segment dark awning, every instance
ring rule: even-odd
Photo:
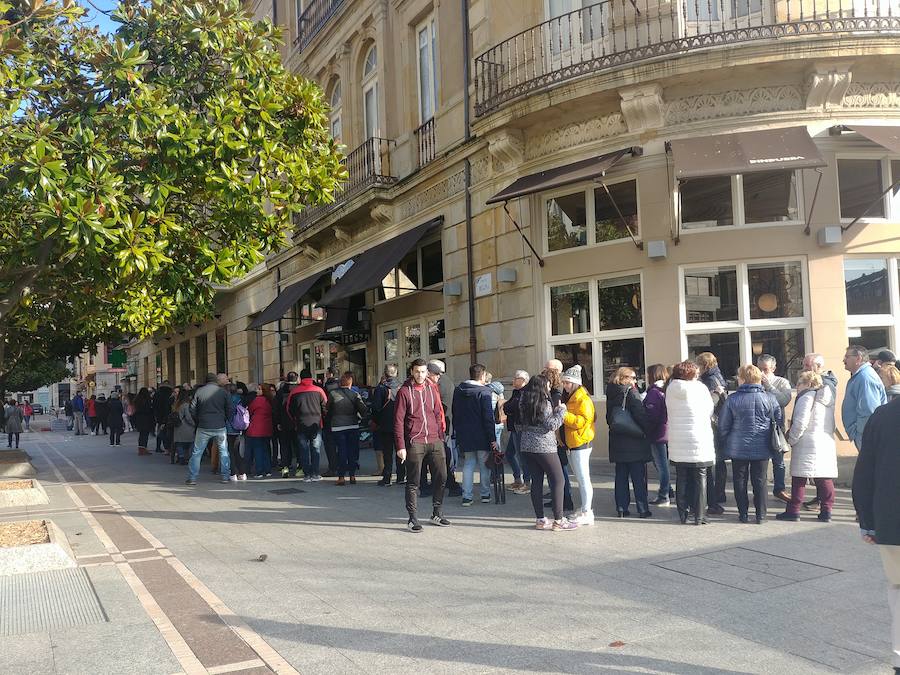
[[[300,300],[322,277],[332,272],[328,270],[314,274],[286,287],[248,326],[248,330],[257,329],[270,322],[283,318],[290,308]]]
[[[800,169],[824,167],[826,163],[805,127],[790,127],[780,129],[766,130],[675,140],[671,142],[676,178],[682,179],[721,175],[728,175],[784,169]]]
[[[360,254],[353,259],[353,265],[323,296],[316,306],[327,308],[339,301],[377,287],[381,284],[388,272],[395,267],[408,252],[413,249],[429,230],[443,223],[443,216],[440,216]]]
[[[589,180],[603,175],[625,155],[629,153],[636,154],[638,149],[628,148],[526,176],[519,178],[506,188],[487,200],[485,204],[491,204],[507,201],[514,198]]]
[[[892,126],[862,126],[852,125],[849,128],[893,153],[900,154],[900,127]]]

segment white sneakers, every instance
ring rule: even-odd
[[[594,524],[594,515],[592,509],[591,511],[581,512],[577,513],[573,519],[579,526],[586,526]]]

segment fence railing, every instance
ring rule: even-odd
[[[335,202],[304,209],[295,219],[298,233],[310,228],[319,220],[333,210],[368,188],[389,186],[397,181],[391,170],[391,150],[395,145],[395,141],[376,137],[371,137],[341,160],[347,168],[348,177],[335,196]]]
[[[748,41],[838,33],[897,34],[900,30],[900,0],[606,0],[557,17],[521,32],[494,46],[475,59],[476,95],[476,114],[482,115],[519,96],[595,71],[659,57]]]
[[[294,45],[301,51],[306,48],[313,39],[335,14],[340,7],[344,4],[345,0],[312,0],[297,19],[297,36],[294,41]]]
[[[419,169],[434,160],[436,151],[435,130],[435,124],[433,116],[414,131],[417,142],[417,160]]]

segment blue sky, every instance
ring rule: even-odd
[[[88,1],[80,3],[88,10],[87,21],[90,24],[98,25],[103,32],[112,32],[116,29],[118,25],[112,21],[104,14],[95,10]],[[93,4],[98,8],[105,11],[110,11],[118,5],[118,0],[92,0]]]

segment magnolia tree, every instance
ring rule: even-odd
[[[327,124],[327,106],[317,85],[285,71],[278,54],[279,35],[269,22],[255,22],[243,12],[240,0],[123,0],[112,16],[120,25],[114,35],[105,35],[83,23],[84,10],[76,0],[0,0],[0,378],[36,345],[52,343],[48,336],[60,335],[85,345],[122,333],[145,336],[169,326],[202,320],[211,312],[214,287],[240,277],[272,251],[286,245],[293,215],[306,206],[331,201],[345,170]]]

